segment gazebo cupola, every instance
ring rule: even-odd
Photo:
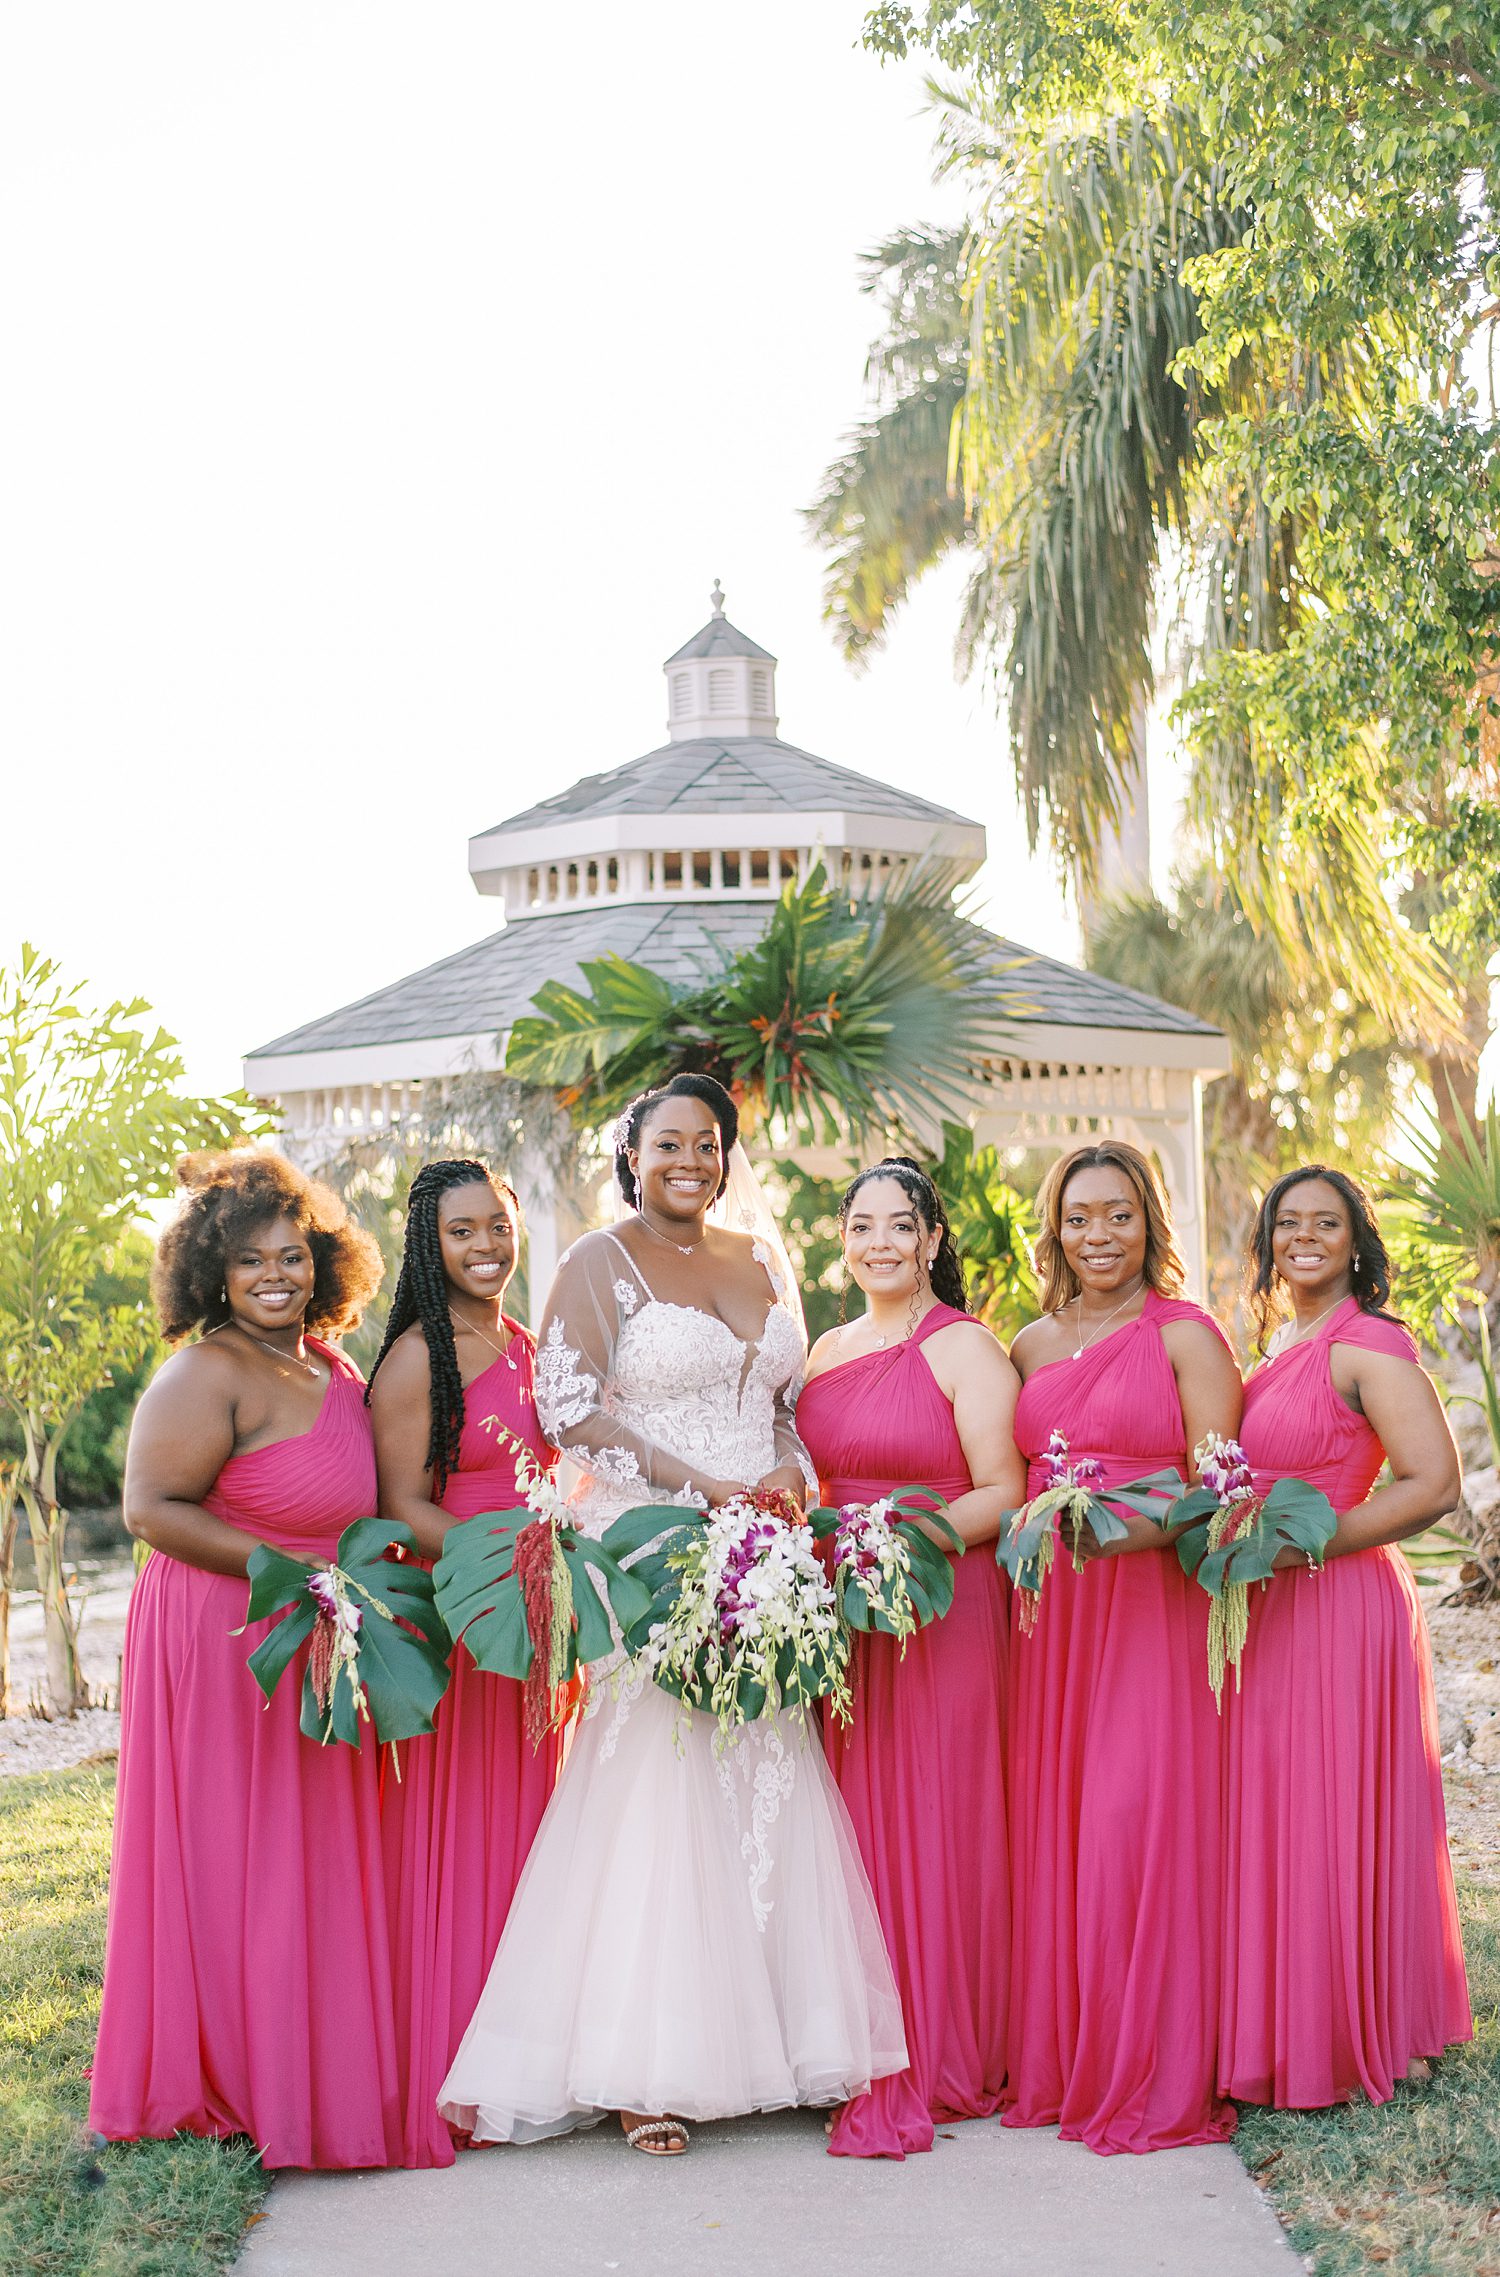
[[[663,664],[669,696],[668,731],[673,742],[708,736],[776,736],[775,679],[776,659],[727,620],[724,611],[724,594],[717,579],[711,595],[712,615],[707,624]]]
[[[665,662],[669,741],[639,758],[575,784],[470,839],[469,869],[477,890],[502,900],[507,924],[556,916],[567,909],[695,902],[775,902],[788,882],[804,880],[819,861],[835,883],[857,892],[870,883],[900,884],[914,867],[952,889],[969,881],[985,856],[985,833],[979,825],[915,794],[874,782],[784,741],[777,732],[775,657],[726,619],[722,587],[714,583],[711,618]]]

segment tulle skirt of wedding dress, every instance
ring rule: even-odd
[[[481,2141],[525,2142],[594,2123],[605,2111],[663,2112],[701,2121],[756,2110],[842,2102],[907,2063],[900,2005],[867,1878],[817,1736],[794,1717],[764,1718],[720,1748],[713,1720],[627,1674],[618,1700],[605,1693],[580,1729],[526,1866],[490,1976],[438,2098],[443,2116]]]

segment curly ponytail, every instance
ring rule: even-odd
[[[906,1194],[926,1232],[938,1235],[938,1248],[928,1273],[934,1296],[950,1308],[967,1313],[969,1308],[963,1263],[955,1244],[943,1200],[932,1178],[913,1157],[888,1157],[859,1171],[839,1204],[838,1219],[842,1232],[858,1191],[866,1182],[884,1177],[898,1184]]]

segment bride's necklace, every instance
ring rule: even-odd
[[[686,1255],[690,1255],[703,1246],[706,1236],[706,1228],[697,1241],[686,1243],[675,1241],[669,1236],[660,1232],[638,1209],[637,1219],[647,1232],[660,1241]]]
[[[513,1373],[517,1364],[511,1354],[513,1338],[507,1331],[505,1345],[497,1345],[475,1325],[459,1316],[450,1305],[449,1310],[451,1318],[458,1327],[474,1335],[497,1355],[505,1359]]]
[[[1144,1283],[1144,1274],[1138,1278],[1136,1285],[1108,1312],[1092,1325],[1089,1337],[1084,1336],[1083,1292],[1080,1288],[1076,1301],[1078,1308],[1076,1326],[1078,1340],[1076,1352],[1070,1356],[1075,1360],[1082,1357],[1085,1351],[1098,1337],[1099,1332],[1138,1294]]]

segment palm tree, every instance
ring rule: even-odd
[[[968,233],[903,232],[866,257],[866,286],[881,297],[885,327],[869,358],[876,407],[827,474],[807,520],[831,556],[825,603],[847,656],[860,663],[880,646],[913,581],[959,546],[974,556],[957,639],[959,669],[986,668],[1005,694],[1008,739],[1033,847],[1045,825],[1066,880],[1086,894],[1095,882],[1099,849],[1139,779],[1142,720],[1156,686],[1151,647],[1170,569],[1178,573],[1184,657],[1201,663],[1224,648],[1275,649],[1304,607],[1294,522],[1271,515],[1251,484],[1236,493],[1205,486],[1205,422],[1259,401],[1359,395],[1366,374],[1360,357],[1292,358],[1274,373],[1238,366],[1212,389],[1178,364],[1200,335],[1189,264],[1240,242],[1251,225],[1193,116],[1168,105],[1019,137],[974,97],[933,87],[945,165],[974,179],[979,211]],[[1344,973],[1394,1028],[1451,1021],[1447,975],[1429,940],[1400,922],[1384,891],[1383,815],[1372,799],[1331,803],[1316,832],[1287,830],[1282,782],[1244,738],[1227,725],[1198,750],[1189,807],[1202,841],[1234,875],[1242,907],[1305,986]]]

